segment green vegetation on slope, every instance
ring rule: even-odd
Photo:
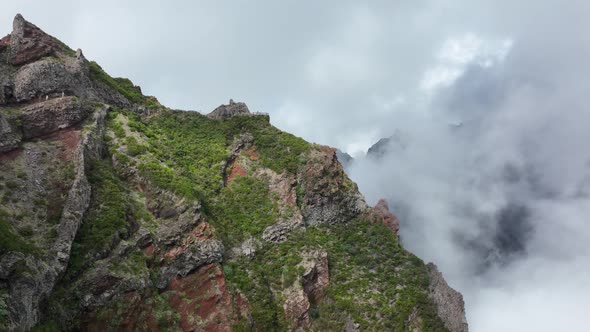
[[[262,167],[267,167],[280,174],[285,171],[295,175],[297,170],[305,161],[305,154],[311,149],[311,144],[300,138],[288,133],[283,132],[257,117],[236,116],[227,120],[218,122],[224,131],[228,140],[230,140],[242,133],[246,132],[252,134],[254,138],[254,145],[261,158]]]
[[[342,330],[347,321],[359,322],[361,330],[407,331],[416,324],[421,324],[424,331],[446,331],[427,295],[428,286],[427,271],[422,261],[402,248],[395,237],[386,227],[358,219],[347,224],[315,227],[294,231],[283,244],[264,243],[253,258],[241,257],[224,261],[223,266],[229,286],[244,293],[250,304],[254,329],[265,331],[283,331],[289,328],[282,305],[282,291],[297,282],[303,271],[297,266],[302,260],[301,253],[321,248],[329,253],[330,283],[323,302],[312,304],[310,314],[315,330]],[[146,120],[127,110],[116,109],[108,117],[108,126],[114,134],[108,149],[122,165],[120,170],[125,173],[125,165],[134,167],[154,185],[190,199],[203,202],[205,216],[225,245],[227,252],[251,236],[259,239],[264,229],[278,221],[278,207],[269,191],[268,182],[249,175],[236,177],[224,188],[222,174],[224,165],[237,139],[244,133],[252,134],[257,159],[255,163],[279,173],[286,172],[295,175],[305,162],[312,145],[299,138],[282,132],[256,117],[236,117],[222,121],[210,119],[197,113],[167,111]],[[130,194],[126,180],[117,176],[109,158],[91,164],[89,176],[93,189],[92,203],[72,248],[72,257],[68,272],[69,279],[75,277],[85,266],[88,256],[109,249],[115,237],[123,237],[128,231],[128,215],[150,214]],[[108,267],[117,276],[153,274],[143,253],[135,251]],[[156,317],[163,327],[176,324],[177,319],[167,314]],[[235,330],[250,330],[249,324],[241,322]],[[109,317],[116,326],[123,317]],[[152,295],[149,301],[159,301],[158,295]],[[346,182],[341,190],[349,190],[350,185]],[[108,313],[115,303],[104,308]],[[411,322],[410,316],[421,318]],[[148,288],[146,294],[156,289]]]
[[[19,252],[27,254],[35,254],[35,255],[39,253],[37,248],[29,242],[24,240],[22,237],[15,232],[12,226],[8,221],[9,215],[4,211],[0,209],[0,256],[8,252]]]
[[[129,231],[129,224],[128,219],[131,215],[135,220],[146,223],[153,222],[153,217],[146,211],[144,207],[131,196],[124,182],[115,174],[109,159],[105,160],[96,160],[91,163],[88,172],[89,181],[93,187],[91,203],[78,232],[72,247],[68,273],[74,276],[89,263],[89,254],[109,251],[117,238],[121,238],[127,235]]]
[[[285,171],[295,174],[299,166],[305,161],[304,156],[312,146],[300,138],[283,132],[257,117],[238,116],[224,121],[214,120],[195,112],[165,111],[160,115],[144,122],[134,113],[124,110],[116,111],[128,117],[131,129],[146,136],[148,144],[145,151],[141,146],[139,153],[150,152],[152,157],[139,165],[140,171],[158,186],[176,192],[189,198],[201,200],[206,205],[219,194],[223,186],[223,165],[229,156],[233,143],[242,133],[250,133],[254,138],[254,143],[262,165],[280,173]],[[124,133],[116,122],[112,127],[117,137],[122,138]]]
[[[345,321],[350,318],[367,330],[409,330],[409,318],[415,311],[419,314],[424,330],[444,330],[427,295],[428,282],[426,269],[422,261],[403,249],[387,228],[360,220],[347,225],[313,228],[293,233],[286,242],[279,245],[267,243],[253,260],[245,259],[223,263],[229,283],[246,294],[251,304],[255,327],[261,330],[286,330],[287,324],[278,294],[293,283],[301,272],[295,267],[301,260],[300,252],[321,247],[329,252],[331,279],[326,301],[312,307],[311,313],[315,327],[325,330],[341,330]],[[249,176],[238,177],[225,189],[222,180],[222,167],[238,137],[244,133],[252,134],[260,164],[278,173],[288,172],[294,175],[305,162],[311,145],[299,138],[282,132],[256,117],[235,117],[224,121],[213,120],[196,113],[169,111],[145,121],[129,111],[119,110],[120,114],[127,116],[129,127],[144,136],[148,143],[147,154],[136,160],[140,171],[157,186],[171,190],[181,195],[204,202],[209,222],[214,226],[227,248],[232,248],[250,236],[259,237],[264,229],[278,220],[277,206],[269,195],[267,182]],[[115,123],[118,138],[123,138],[122,131]]]
[[[228,188],[223,188],[218,200],[210,210],[211,222],[216,228],[226,246],[231,247],[240,243],[250,236],[260,237],[264,229],[277,222],[278,216],[276,203],[272,202],[269,195],[268,184],[265,182],[256,178],[247,176],[248,177],[239,177],[234,180]]]
[[[117,91],[132,103],[142,104],[150,108],[156,108],[160,106],[155,100],[142,94],[140,89],[133,84],[128,78],[114,78],[108,75],[96,62],[93,61],[89,64],[91,77],[95,80],[103,83],[109,87]]]
[[[384,226],[371,224],[363,220],[356,220],[346,225],[326,226],[295,232],[282,244],[266,244],[251,261],[247,258],[225,263],[226,276],[229,283],[244,292],[251,304],[254,326],[260,330],[269,331],[286,330],[284,312],[275,292],[289,287],[301,272],[296,267],[303,251],[322,248],[328,252],[330,271],[330,284],[324,301],[320,304],[312,304],[310,312],[315,330],[342,331],[348,317],[361,325],[361,330],[382,331],[409,331],[409,318],[415,310],[421,316],[423,331],[446,331],[436,313],[435,309],[427,297],[428,282],[426,268],[422,261],[402,248],[389,230]]]
[[[124,185],[112,171],[107,161],[95,161],[90,165],[89,174],[89,181],[93,187],[91,205],[82,223],[72,246],[69,270],[72,272],[78,270],[88,263],[87,256],[90,252],[100,252],[113,243],[113,237],[126,231],[126,213],[125,200],[123,196],[124,189]]]

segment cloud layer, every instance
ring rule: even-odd
[[[69,0],[45,2],[22,0],[0,4],[0,21],[8,34],[13,16],[17,12],[102,65],[110,74],[128,77],[171,107],[208,112],[231,98],[245,101],[252,110],[270,113],[273,124],[309,140],[338,147],[358,157],[377,139],[395,134],[402,138],[405,146],[392,146],[393,153],[378,162],[360,161],[349,171],[371,202],[386,196],[402,221],[404,244],[423,258],[435,261],[450,281],[466,295],[468,315],[472,331],[533,331],[584,330],[582,310],[590,308],[590,248],[590,228],[588,223],[590,184],[589,164],[590,116],[587,99],[590,94],[590,23],[587,19],[590,1],[432,1],[282,1],[174,1],[174,5],[161,1],[116,1],[84,2]]]
[[[587,220],[590,209],[590,152],[586,147],[590,134],[587,128],[590,118],[587,96],[590,91],[588,68],[584,64],[590,45],[575,32],[579,22],[575,16],[556,31],[543,26],[547,21],[535,22],[536,33],[543,35],[543,39],[526,34],[534,31],[523,31],[490,53],[494,59],[480,61],[477,56],[457,56],[462,60],[459,69],[427,86],[429,97],[418,112],[413,110],[400,113],[400,121],[392,127],[403,137],[404,145],[391,141],[389,154],[378,160],[358,159],[349,172],[373,202],[380,196],[386,196],[402,221],[402,235],[405,245],[425,259],[437,262],[452,282],[466,297],[469,320],[473,331],[528,331],[585,330],[583,310],[590,307],[590,288],[585,281],[590,275],[590,225]],[[486,49],[485,45],[462,37],[450,43],[466,44],[467,54],[477,53],[471,49]]]

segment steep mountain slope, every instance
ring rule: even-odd
[[[17,15],[12,33],[0,41],[0,330],[129,330],[282,331],[286,330],[467,331],[461,296],[445,284],[441,275],[399,245],[395,218],[383,204],[369,208],[353,182],[344,173],[333,148],[310,144],[272,126],[266,114],[251,113],[243,102],[222,105],[209,115],[166,109],[126,79],[111,78],[100,67]]]

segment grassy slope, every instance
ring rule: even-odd
[[[323,330],[340,330],[348,317],[360,323],[363,330],[407,330],[409,317],[416,307],[426,330],[444,330],[426,295],[428,283],[426,270],[422,261],[402,248],[395,237],[385,228],[359,219],[346,226],[329,226],[297,232],[285,243],[278,245],[265,245],[253,260],[247,259],[224,262],[224,268],[229,284],[245,293],[251,303],[255,326],[266,331],[286,329],[287,325],[277,292],[290,286],[298,273],[295,267],[300,260],[300,252],[312,248],[322,248],[328,251],[330,259],[331,282],[326,299],[322,304],[313,306],[311,314],[316,327]],[[110,152],[119,154],[119,159],[136,165],[143,175],[157,185],[189,198],[201,200],[205,205],[207,217],[229,249],[250,235],[259,237],[263,229],[277,220],[276,204],[269,196],[267,184],[263,181],[249,176],[239,178],[228,188],[222,187],[221,166],[228,156],[235,138],[245,132],[252,133],[261,164],[279,173],[284,171],[294,174],[303,163],[311,145],[296,137],[279,131],[261,119],[249,117],[237,117],[224,121],[215,121],[196,113],[168,111],[147,121],[141,121],[137,115],[122,109],[116,112],[127,117],[130,129],[144,136],[147,144],[143,145],[127,138],[119,122],[115,120],[116,114],[111,114],[110,126],[121,141],[141,146],[126,150],[135,157],[124,156],[113,147]]]
[[[255,327],[266,331],[287,329],[284,313],[276,294],[296,280],[297,271],[294,266],[301,260],[299,252],[321,247],[329,253],[331,281],[326,300],[321,305],[314,304],[311,312],[315,327],[324,330],[339,330],[348,317],[360,323],[363,330],[407,330],[408,317],[416,307],[426,330],[442,330],[425,292],[428,282],[424,263],[403,249],[388,230],[359,219],[349,225],[314,228],[297,232],[284,243],[277,245],[266,244],[253,260],[245,259],[224,262],[224,267],[230,286],[245,292],[251,304]],[[227,188],[223,187],[222,168],[237,137],[244,132],[253,135],[256,152],[260,155],[259,165],[279,173],[287,172],[294,175],[305,162],[312,145],[297,137],[280,131],[259,117],[237,117],[222,121],[213,120],[194,112],[163,110],[161,114],[144,121],[131,111],[118,109],[109,114],[108,126],[125,148],[121,149],[111,140],[109,151],[124,165],[133,166],[154,185],[202,203],[207,219],[214,227],[228,249],[250,236],[259,237],[263,230],[277,220],[277,208],[264,181],[250,176],[239,178]],[[124,178],[117,174],[108,157],[105,161],[95,161],[89,171],[93,192],[91,206],[72,248],[72,257],[64,281],[73,281],[87,266],[98,253],[108,251],[114,240],[125,238],[129,216],[146,223],[156,223],[134,195]],[[110,77],[93,61],[90,65],[92,78],[119,92],[131,102],[153,108],[161,106],[152,98],[144,97],[130,80]],[[130,137],[116,117],[125,116],[129,127],[135,134]],[[132,254],[122,265],[134,267],[136,255]],[[16,245],[28,251],[25,244],[17,241],[4,247]],[[6,229],[3,234],[10,236],[11,229]],[[142,259],[140,268],[143,272],[145,265]],[[0,220],[0,229],[6,223]]]

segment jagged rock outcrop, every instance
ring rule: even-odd
[[[26,21],[20,14],[17,14],[13,22],[13,30],[7,41],[3,42],[9,45],[10,49],[8,60],[12,65],[20,65],[42,57],[52,55],[56,53],[65,51],[65,46],[52,37],[46,34],[40,29],[31,23]]]
[[[436,306],[438,314],[450,332],[468,332],[468,324],[466,319],[463,296],[458,292],[450,287],[445,280],[441,272],[439,272],[437,266],[432,263],[427,264],[430,281],[429,292],[429,296],[434,302]]]
[[[228,182],[232,177],[232,173],[236,172],[235,163],[236,158],[239,156],[241,151],[246,148],[251,147],[253,140],[252,135],[248,133],[244,133],[239,137],[233,145],[231,152],[223,166],[222,172],[223,178],[223,185],[227,186]]]
[[[66,64],[56,59],[41,60],[31,63],[19,68],[14,77],[14,97],[17,102],[36,101],[43,101],[50,95],[61,95],[61,93],[74,94],[74,90],[78,90],[78,95],[86,95],[88,89],[84,89],[85,84],[81,82],[82,73],[76,74],[75,70],[84,68],[81,63],[76,66],[72,66],[66,67]],[[78,60],[68,59],[68,62],[78,62]]]
[[[393,232],[395,234],[397,234],[400,228],[400,224],[398,219],[394,214],[390,212],[388,204],[384,199],[380,199],[376,205],[373,209],[373,214],[379,223],[380,222]]]
[[[343,169],[336,156],[336,149],[325,146],[321,146],[317,149],[312,149],[310,157],[303,170],[299,175],[298,181],[304,190],[304,195],[302,198],[302,212],[305,222],[310,225],[344,223],[366,211],[369,208],[361,194],[359,193],[355,183],[350,180],[345,174]]]
[[[20,109],[13,109],[5,115],[0,112],[0,152],[6,152],[17,148],[22,140],[26,140],[50,134],[60,130],[72,127],[84,121],[93,111],[93,105],[81,102],[77,97],[60,97],[57,98],[29,105]]]
[[[184,277],[197,268],[205,264],[218,263],[222,261],[224,249],[223,245],[219,240],[211,239],[200,239],[191,243],[187,243],[182,247],[172,249],[166,254],[166,258],[173,261],[162,267],[160,274],[160,278],[156,285],[159,288],[165,288],[171,280],[177,276]]]
[[[0,41],[8,55],[5,63],[0,59],[0,104],[13,103],[36,102],[65,95],[73,95],[89,100],[103,102],[124,107],[131,106],[130,102],[119,92],[100,81],[94,80],[90,64],[83,55],[81,49],[75,52],[31,23],[26,21],[20,14],[15,17],[13,24],[13,32]]]
[[[152,189],[152,185],[146,183],[147,209],[157,218],[161,219],[161,223],[162,227],[159,228],[154,236],[159,244],[167,246],[173,245],[182,241],[186,235],[191,233],[200,222],[202,222],[201,215],[201,206],[198,202],[188,201],[168,191],[156,188]]]
[[[291,325],[291,330],[306,329],[311,327],[311,324],[309,311],[312,303],[317,304],[323,300],[325,291],[329,284],[328,252],[322,250],[316,250],[308,252],[302,253],[303,260],[298,266],[302,268],[303,272],[297,279],[293,285],[282,292],[285,299],[283,306],[287,319]]]
[[[301,284],[298,282],[283,291],[282,295],[285,299],[283,305],[287,321],[290,322],[291,327],[290,331],[294,331],[300,329],[308,329],[311,327],[311,323],[309,314],[310,304],[309,299],[305,293]]]
[[[251,113],[245,103],[241,102],[234,102],[233,99],[230,99],[229,104],[223,104],[218,107],[207,115],[209,118],[217,120],[225,120],[235,116],[255,116],[264,118],[266,121],[270,121],[270,117],[268,113],[257,112]]]
[[[55,253],[55,257],[59,262],[58,275],[62,273],[67,266],[71,247],[73,241],[90,201],[91,188],[87,178],[87,166],[90,159],[99,159],[103,157],[106,150],[103,139],[105,127],[105,119],[107,107],[103,107],[97,110],[93,116],[93,123],[86,127],[86,131],[82,133],[82,138],[75,152],[75,159],[74,180],[68,194],[68,198],[65,202],[57,231],[57,237],[53,246]]]
[[[234,102],[231,98],[228,105],[223,104],[218,107],[210,113],[207,116],[213,119],[219,119],[217,120],[227,119],[237,115],[247,115],[251,114],[248,108],[245,103],[241,102]]]
[[[314,250],[309,252],[303,253],[302,257],[303,259],[300,265],[303,269],[302,279],[302,283],[305,293],[310,300],[310,302],[319,303],[324,299],[325,291],[329,284],[329,278],[328,253],[324,250]]]
[[[267,169],[262,169],[257,171],[255,175],[260,178],[267,180],[269,184],[269,190],[277,199],[280,218],[277,223],[266,228],[263,233],[262,237],[265,241],[276,242],[281,242],[287,239],[288,234],[294,230],[304,225],[303,217],[297,203],[296,188],[297,182],[295,178],[284,173],[279,175],[272,171]]]
[[[14,76],[13,84],[14,88],[14,99],[18,102],[25,102],[39,100],[66,95],[74,95],[89,100],[96,101],[100,101],[119,106],[126,107],[130,106],[130,102],[118,92],[105,86],[104,83],[92,80],[90,65],[84,56],[76,57],[71,57],[63,55],[59,58],[42,59],[40,60],[20,67]]]

